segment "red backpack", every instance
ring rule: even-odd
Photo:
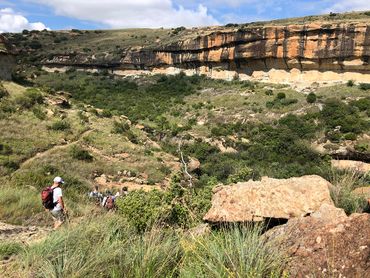
[[[43,205],[45,209],[51,210],[55,207],[55,203],[53,201],[53,189],[51,187],[47,187],[43,189],[41,193],[42,205]]]
[[[108,210],[111,210],[115,208],[114,199],[113,200],[112,196],[109,196],[106,201],[105,206]]]

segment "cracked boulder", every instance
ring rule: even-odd
[[[260,221],[267,219],[289,219],[293,217],[299,217],[309,214],[318,210],[322,204],[333,204],[330,194],[329,188],[331,184],[320,176],[313,175],[284,179],[276,179],[263,177],[261,181],[253,181],[243,182],[226,186],[222,186],[216,187],[213,191],[212,206],[203,219],[208,222],[214,223],[231,222]]]
[[[335,208],[334,206],[324,204],[318,211],[309,216],[291,219],[286,224],[275,227],[264,234],[264,238],[280,248],[283,253],[289,258],[286,269],[290,277],[367,277],[370,272],[370,214],[353,214],[348,217],[342,209]]]

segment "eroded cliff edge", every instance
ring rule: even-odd
[[[335,22],[311,22],[306,24],[280,25],[269,24],[258,26],[241,25],[228,27],[193,28],[175,35],[169,32],[167,37],[157,36],[157,39],[147,40],[143,43],[134,40],[129,43],[127,38],[122,39],[114,31],[103,31],[94,33],[86,31],[80,33],[64,31],[64,36],[69,36],[72,48],[67,44],[62,48],[44,39],[51,32],[40,32],[45,35],[32,34],[32,40],[38,40],[40,35],[45,37],[40,40],[44,48],[52,45],[44,52],[36,50],[37,62],[49,70],[60,69],[71,67],[93,70],[106,68],[116,74],[125,75],[147,73],[163,73],[170,74],[184,71],[188,74],[204,74],[214,78],[231,79],[237,77],[243,80],[250,79],[277,82],[331,82],[351,80],[362,82],[370,82],[370,15],[368,18],[355,21]],[[109,49],[108,43],[103,42],[114,41],[115,48]],[[147,30],[148,34],[158,32],[167,32],[156,30]],[[100,45],[95,49],[90,49],[95,43]],[[136,33],[132,30],[131,38]],[[111,32],[108,40],[107,32]],[[116,34],[117,40],[113,40]],[[78,47],[74,45],[76,40]]]

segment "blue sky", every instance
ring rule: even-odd
[[[149,0],[25,0],[0,0],[0,32],[16,32],[25,29],[42,29],[46,28],[54,30],[77,28],[82,29],[106,29],[115,28],[148,27],[155,28],[159,27],[194,26],[217,25],[229,23],[238,23],[319,14],[330,12],[341,12],[357,10],[370,10],[370,0],[264,0]]]

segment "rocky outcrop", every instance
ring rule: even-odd
[[[49,67],[60,66],[95,67],[109,68],[117,74],[135,74],[145,71],[156,73],[176,73],[183,69],[187,74],[201,73],[216,78],[231,79],[237,75],[241,79],[251,78],[281,82],[290,80],[315,82],[353,80],[365,82],[370,80],[370,24],[367,20],[362,22],[332,23],[325,23],[315,22],[303,25],[272,26],[227,28],[223,27],[209,28],[200,32],[195,30],[192,36],[180,36],[170,42],[164,40],[160,45],[149,47],[129,47],[110,59],[108,54],[103,62],[96,59],[97,55],[91,55],[84,53],[65,53],[46,58],[41,62]]]
[[[12,73],[16,64],[14,52],[8,44],[6,39],[4,36],[0,35],[0,79],[9,80],[11,79],[12,75]]]
[[[352,193],[362,197],[370,201],[370,186],[365,186],[367,187],[360,187],[353,190]]]
[[[337,169],[340,170],[348,170],[364,173],[370,172],[370,163],[360,162],[362,161],[344,160],[332,160],[331,163],[332,167]]]
[[[309,214],[319,209],[322,204],[332,204],[329,189],[330,183],[321,177],[313,175],[295,178],[283,179],[264,178],[260,181],[250,181],[228,186],[222,186],[214,188],[214,194],[212,200],[212,206],[203,219],[206,221],[215,223],[224,222],[260,221],[271,218],[282,219],[288,219]]]
[[[297,218],[289,220],[287,224],[275,227],[267,232],[264,237],[281,248],[284,253],[289,257],[287,268],[290,277],[367,277],[370,270],[370,214],[354,214],[347,217],[343,210],[329,205],[323,205],[320,210],[307,217]]]

